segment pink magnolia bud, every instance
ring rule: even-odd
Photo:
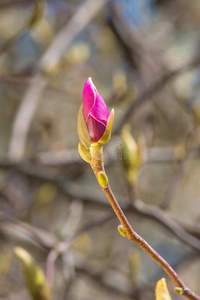
[[[107,107],[103,99],[99,94],[95,86],[92,81],[91,77],[89,77],[86,82],[84,86],[83,93],[83,112],[89,133],[90,136],[93,142],[98,142],[102,137],[106,129],[109,117],[109,112]]]

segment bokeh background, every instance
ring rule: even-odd
[[[55,0],[0,0],[0,241],[0,299],[11,300],[30,299],[20,263],[13,254],[13,247],[20,246],[25,248],[36,260],[52,282],[53,299],[88,300],[113,299],[117,300],[142,299],[155,299],[154,291],[157,280],[165,276],[173,300],[184,298],[173,292],[174,285],[161,268],[136,245],[119,235],[117,230],[118,222],[96,180],[89,165],[81,159],[78,153],[77,117],[82,98],[82,90],[86,79],[90,76],[109,108],[115,107],[115,117],[112,138],[105,147],[106,168],[111,186],[133,227],[145,239],[174,267],[181,277],[194,292],[199,293],[200,263],[199,259],[200,245],[200,57],[200,3],[196,0],[92,0],[81,1]],[[128,124],[133,137],[145,141],[145,160],[139,170],[134,196],[127,181],[120,152],[122,144],[121,129]],[[53,256],[59,247],[60,253],[54,262]]]

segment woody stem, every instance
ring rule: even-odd
[[[133,241],[137,243],[143,250],[157,262],[168,275],[172,280],[176,286],[182,288],[182,294],[189,299],[200,300],[200,297],[190,290],[181,279],[179,276],[169,264],[140,236],[134,231],[127,219],[115,197],[108,182],[108,183],[105,187],[100,185],[103,191],[107,197],[111,205],[121,224],[125,230],[128,239]],[[91,152],[92,158],[90,163],[94,173],[98,181],[98,174],[100,171],[105,172],[104,168],[103,159],[103,147],[91,147]]]

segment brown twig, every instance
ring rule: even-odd
[[[140,236],[134,231],[123,212],[114,195],[108,182],[106,186],[102,186],[100,185],[102,189],[107,197],[111,205],[121,224],[126,232],[127,238],[135,242],[150,256],[157,262],[173,281],[178,288],[179,286],[182,290],[181,294],[182,294],[189,299],[200,300],[200,297],[190,290],[181,279],[179,276],[169,264]],[[103,157],[102,155],[101,159],[96,159],[93,155],[91,161],[91,166],[98,181],[98,172],[104,172]]]

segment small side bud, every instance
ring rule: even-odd
[[[108,178],[106,174],[104,173],[106,172],[101,171],[99,172],[98,173],[98,180],[99,184],[103,187],[106,187],[108,184]]]
[[[104,133],[100,140],[99,139],[98,143],[105,144],[108,142],[111,136],[112,127],[114,118],[114,109],[112,109],[109,117],[108,120],[105,132]]]
[[[183,288],[179,287],[175,287],[174,290],[175,293],[179,294],[183,294],[184,291]]]
[[[51,298],[51,293],[49,288],[46,283],[44,274],[42,270],[32,257],[27,251],[22,248],[18,247],[17,246],[14,250],[14,252],[15,256],[19,259],[23,266],[24,270],[24,275],[29,292],[33,300],[50,300]]]
[[[124,237],[127,237],[127,235],[126,231],[122,225],[119,225],[118,228],[119,233]]]
[[[166,280],[167,279],[163,278],[157,282],[156,287],[156,300],[171,300],[171,296],[170,295],[167,287]]]
[[[83,160],[84,160],[89,163],[91,162],[91,155],[89,150],[80,142],[78,146],[78,149],[79,153]]]

